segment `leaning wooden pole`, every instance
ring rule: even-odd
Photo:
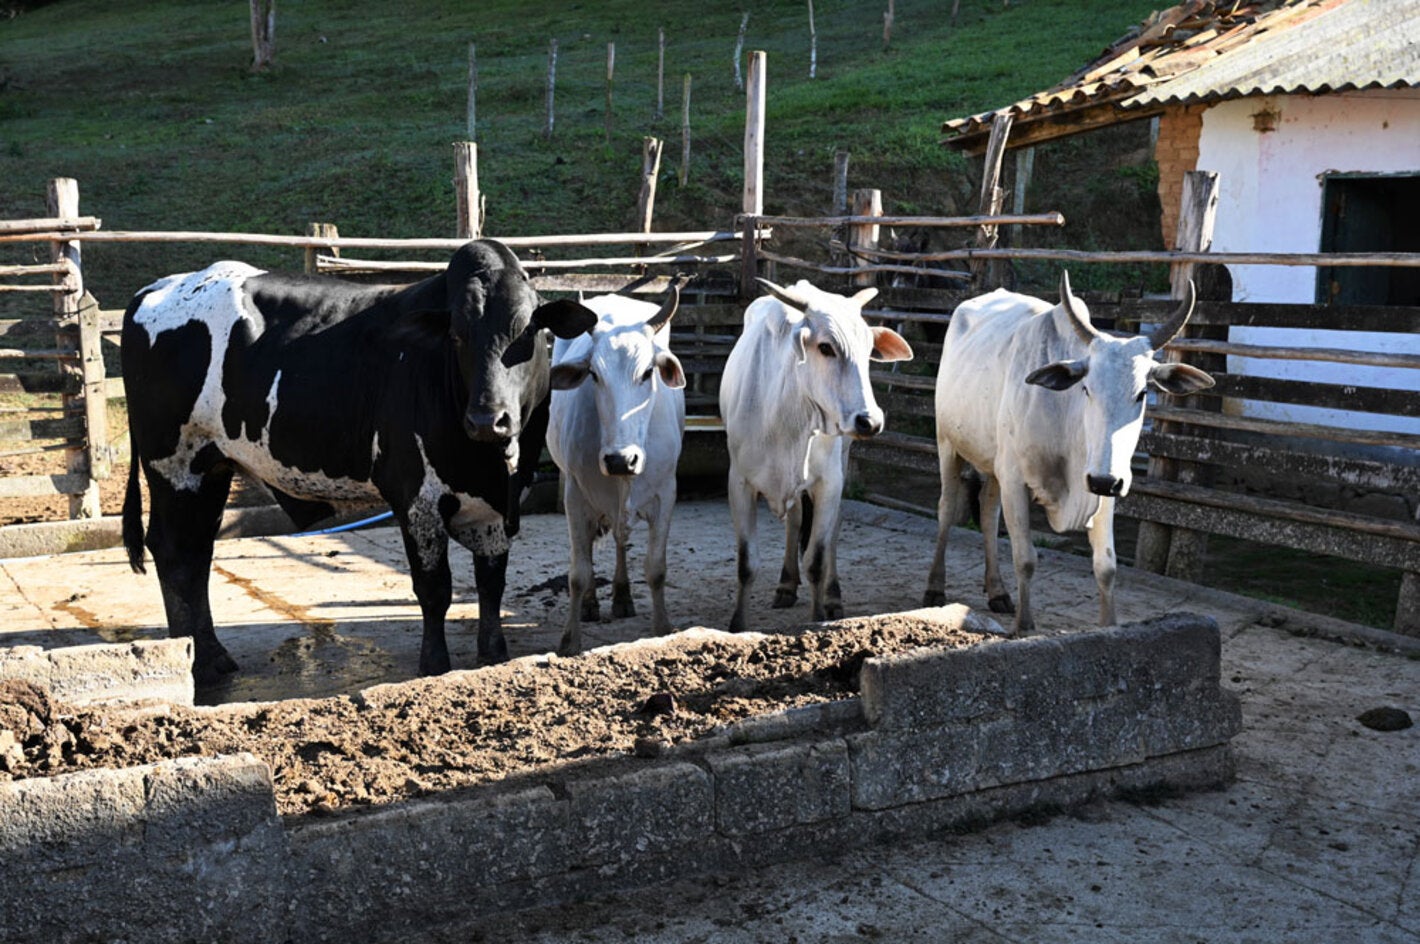
[[[658,28],[658,55],[657,78],[657,101],[653,119],[658,122],[664,119],[664,77],[665,55],[665,28]]]
[[[860,252],[852,250],[871,251],[878,249],[881,228],[875,223],[850,225],[848,240],[852,257],[851,264],[855,269],[871,265],[871,260]],[[853,192],[852,215],[858,217],[882,217],[881,191],[876,189],[860,189]],[[857,288],[873,286],[876,282],[876,274],[870,270],[853,275],[851,284]]]
[[[741,62],[748,21],[750,14],[746,11],[742,17],[734,50],[733,61],[733,68],[736,90],[744,91],[745,87],[741,69]]]
[[[995,216],[1001,213],[1005,195],[1003,188],[999,186],[1003,161],[1012,121],[1011,115],[999,112],[993,120],[984,161],[978,215],[985,216]],[[974,261],[971,265],[974,290],[981,290],[987,287],[986,282],[1000,283],[1000,267],[990,261]],[[984,225],[979,228],[976,238],[976,248],[989,249],[995,248],[999,234],[998,226]]]
[[[643,140],[643,159],[642,182],[637,205],[637,231],[644,233],[651,233],[656,190],[664,144],[662,140],[648,135]]]
[[[615,43],[607,43],[604,122],[605,142],[608,147],[611,141],[613,118],[613,93],[615,66]]]

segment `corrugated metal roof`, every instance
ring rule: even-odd
[[[999,109],[943,123],[947,146],[969,151],[983,150],[994,118],[1001,113],[1013,117],[1011,145],[1056,137],[1157,112],[1168,103],[1206,101],[1284,91],[1315,92],[1370,88],[1420,87],[1420,42],[1416,38],[1420,0],[1191,0],[1157,13],[1109,47],[1101,56],[1055,87]]]
[[[1161,82],[1120,103],[1125,110],[1155,104],[1192,103],[1263,94],[1335,92],[1354,89],[1420,87],[1420,0],[1350,0],[1294,28],[1269,32],[1182,75]]]

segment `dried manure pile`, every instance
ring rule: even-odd
[[[828,623],[773,636],[692,630],[662,639],[610,646],[573,659],[534,655],[494,668],[366,689],[354,696],[194,708],[179,705],[67,708],[43,687],[11,678],[0,700],[0,940],[392,940],[453,929],[488,913],[593,895],[705,871],[738,868],[1082,802],[1131,790],[1202,788],[1224,784],[1233,774],[1229,741],[1240,725],[1237,699],[1219,687],[1219,632],[1213,620],[1181,613],[1117,628],[1010,640],[985,633],[993,625],[960,605]],[[164,641],[139,645],[186,648],[185,642]]]

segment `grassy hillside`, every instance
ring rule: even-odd
[[[464,139],[468,42],[478,44],[478,141],[490,236],[620,230],[633,220],[643,134],[667,139],[656,211],[657,229],[727,227],[740,203],[744,95],[735,88],[731,57],[742,12],[750,14],[745,48],[768,51],[767,211],[812,214],[828,212],[833,152],[851,151],[850,187],[880,187],[888,212],[971,212],[980,162],[964,160],[938,145],[941,121],[1008,102],[1060,80],[1149,13],[1153,0],[963,0],[956,27],[941,0],[898,0],[892,46],[882,48],[882,2],[817,0],[818,75],[810,81],[807,4],[800,0],[531,3],[434,0],[373,4],[304,0],[278,8],[276,70],[252,75],[246,2],[60,0],[0,24],[0,218],[42,216],[45,180],[62,175],[79,179],[82,209],[112,229],[187,229],[300,233],[310,220],[335,222],[345,236],[453,236],[452,141]],[[1158,223],[1145,128],[1136,126],[1041,148],[1029,210],[1061,209],[1071,221],[1067,231],[1033,235],[1059,245],[1139,248],[1157,244]],[[297,255],[251,248],[91,245],[85,252],[90,287],[106,306],[115,306],[151,278],[234,254],[263,265],[294,266]],[[681,76],[693,76],[689,185],[679,187]],[[559,40],[554,136],[542,136],[548,43]],[[665,118],[654,121],[657,28],[667,32]],[[604,140],[604,81],[607,43],[616,43],[613,134]],[[1156,278],[1155,273],[1084,273],[1076,281]]]

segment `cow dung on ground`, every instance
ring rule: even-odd
[[[54,703],[42,690],[27,688],[15,718],[0,718],[0,740],[11,731],[16,745],[0,764],[0,781],[55,775],[78,769],[142,765],[178,757],[250,751],[272,768],[278,810],[283,814],[323,813],[382,804],[542,771],[570,762],[652,754],[708,736],[732,722],[779,710],[852,697],[864,658],[926,647],[964,647],[991,638],[905,613],[809,625],[777,635],[733,634],[697,629],[659,640],[607,647],[576,658],[529,657],[499,666],[372,688],[355,696],[238,704],[215,708],[168,707],[159,711],[110,708],[76,709]]]

